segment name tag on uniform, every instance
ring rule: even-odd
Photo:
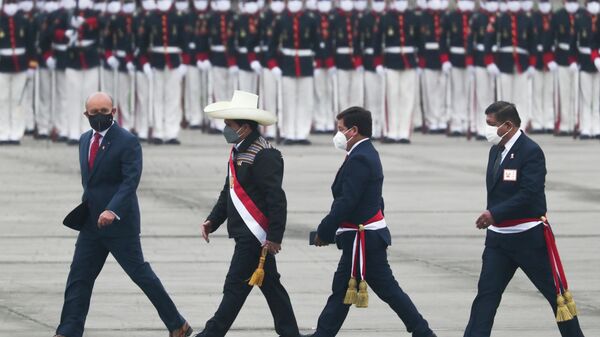
[[[506,169],[504,170],[503,179],[505,181],[517,181],[517,170],[513,169]]]

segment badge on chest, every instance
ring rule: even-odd
[[[505,169],[503,175],[503,181],[516,182],[517,180],[517,170],[515,169]]]

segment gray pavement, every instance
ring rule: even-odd
[[[485,143],[416,134],[411,146],[377,144],[384,164],[385,178],[386,217],[392,231],[394,243],[389,252],[392,267],[401,285],[441,337],[460,337],[467,322],[470,306],[475,295],[485,232],[475,229],[474,221],[485,206],[485,167],[489,145]],[[59,320],[65,282],[74,248],[76,233],[60,225],[64,215],[77,204],[81,193],[77,148],[26,139],[22,147],[0,148],[0,314],[0,337],[51,337]],[[233,246],[223,226],[207,245],[199,236],[199,225],[211,209],[225,177],[228,148],[221,136],[208,136],[186,130],[182,135],[183,146],[144,146],[144,173],[138,193],[142,208],[142,241],[145,255],[185,317],[199,332],[218,305]],[[581,313],[579,318],[586,336],[600,336],[600,260],[598,247],[600,210],[600,143],[545,136],[536,136],[546,153],[548,172],[547,181],[548,215],[554,226],[569,282]],[[286,163],[285,187],[289,206],[287,234],[278,261],[283,281],[290,293],[301,329],[308,333],[313,327],[329,293],[331,279],[340,254],[334,247],[318,248],[307,246],[308,232],[315,228],[330,206],[331,198],[329,187],[344,154],[334,149],[329,136],[318,136],[311,147],[281,147]],[[166,332],[150,302],[110,257],[96,284],[85,337],[140,336],[165,336]],[[518,272],[506,292],[496,319],[493,337],[559,337],[550,308],[522,272]],[[339,336],[409,336],[398,317],[371,291],[369,309],[352,309]],[[260,291],[254,289],[228,336],[275,336],[269,311]]]

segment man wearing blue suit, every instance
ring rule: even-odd
[[[67,282],[60,324],[56,331],[56,337],[82,337],[94,283],[110,252],[128,275],[144,292],[155,307],[160,317],[170,332],[170,337],[182,337],[191,335],[192,329],[179,313],[177,309],[148,263],[144,261],[140,241],[140,214],[136,191],[142,174],[142,150],[136,137],[112,121],[115,111],[111,97],[104,93],[95,93],[87,99],[85,113],[93,129],[83,134],[79,143],[80,162],[83,190],[82,207],[86,208],[85,215],[81,217],[80,230]]]
[[[566,291],[566,278],[558,286],[554,280],[546,240],[552,235],[549,226],[542,221],[546,213],[545,184],[546,167],[544,154],[539,145],[532,140],[519,129],[521,121],[514,104],[501,101],[491,104],[485,111],[487,124],[486,137],[493,145],[489,153],[486,181],[487,187],[487,208],[476,221],[477,228],[487,230],[482,268],[478,285],[478,293],[472,305],[470,319],[464,334],[465,337],[490,337],[495,315],[505,289],[517,269],[521,268],[531,281],[549,302],[555,314],[557,313],[557,294],[562,298],[561,292]],[[557,318],[560,332],[563,337],[583,337],[577,317],[559,319],[560,314]]]
[[[320,316],[314,337],[333,337],[338,333],[348,313],[351,303],[363,308],[368,305],[367,285],[394,310],[414,337],[434,337],[434,334],[407,294],[403,292],[393,275],[387,259],[387,248],[391,243],[391,236],[383,216],[384,202],[382,197],[383,171],[379,156],[370,139],[372,132],[371,112],[359,107],[351,107],[340,113],[337,117],[338,132],[334,138],[334,144],[338,149],[347,151],[346,159],[339,170],[332,186],[334,200],[330,212],[320,223],[314,242],[316,246],[323,246],[335,242],[342,251],[342,255],[333,279],[332,292]]]

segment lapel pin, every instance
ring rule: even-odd
[[[511,153],[510,159],[514,159],[514,153]]]
[[[105,146],[102,146],[102,150],[105,150]]]

